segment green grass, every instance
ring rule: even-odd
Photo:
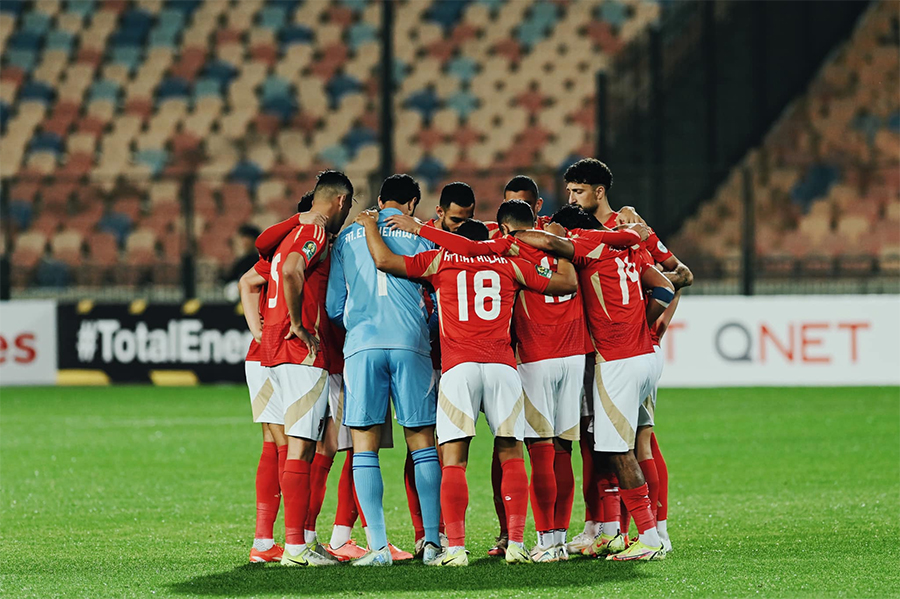
[[[498,597],[709,596],[900,597],[900,391],[896,388],[665,390],[660,396],[658,436],[668,461],[671,480],[670,533],[676,548],[665,562],[624,565],[576,558],[568,563],[512,567],[483,557],[496,532],[489,483],[490,436],[481,422],[469,469],[468,539],[474,563],[467,569],[433,569],[407,563],[388,569],[297,569],[245,564],[254,528],[254,476],[262,436],[250,421],[245,389],[238,387],[189,388],[115,387],[94,389],[63,388],[3,389],[0,405],[0,595],[12,597],[276,597],[285,596]],[[383,452],[388,532],[399,546],[409,548],[413,541],[402,481],[403,451]],[[337,458],[319,525],[320,536],[328,537],[335,506],[335,488],[343,458]],[[577,491],[572,530],[581,529],[580,458],[575,457]]]

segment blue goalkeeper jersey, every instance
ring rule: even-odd
[[[353,223],[341,233],[333,245],[326,303],[328,317],[347,330],[343,354],[347,358],[360,351],[370,349],[404,349],[427,355],[431,352],[427,318],[424,303],[422,286],[409,280],[395,277],[377,270],[368,248],[363,227]],[[390,216],[403,213],[393,207],[379,212],[378,226],[386,245],[396,254],[409,256],[435,248],[432,243],[419,236],[388,228],[383,222]]]

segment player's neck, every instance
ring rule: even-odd
[[[611,209],[608,200],[604,199],[599,202],[598,206],[594,212],[593,216],[594,215],[600,223],[605,223],[615,212]]]

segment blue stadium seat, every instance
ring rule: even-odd
[[[99,221],[97,227],[100,232],[106,232],[115,236],[120,247],[123,246],[132,226],[131,220],[127,215],[116,212],[108,212]]]
[[[896,110],[887,118],[886,125],[887,129],[896,133],[900,133],[900,110]]]
[[[824,164],[814,164],[807,172],[804,177],[797,182],[792,189],[790,194],[793,202],[801,206],[806,212],[816,198],[824,197],[833,183],[839,179],[839,171],[835,167]]]
[[[96,100],[106,100],[117,101],[119,97],[120,87],[116,81],[108,80],[97,80],[89,87],[88,98],[89,102]]]
[[[454,0],[452,1],[437,2],[432,5],[427,14],[428,19],[441,25],[446,30],[452,29],[459,21],[468,3],[468,0]]]
[[[10,215],[13,221],[21,231],[30,227],[33,216],[33,207],[31,202],[12,199],[10,202]]]
[[[74,37],[72,33],[62,30],[51,30],[46,37],[45,46],[47,50],[60,50],[71,53],[74,42]]]
[[[491,10],[496,10],[500,8],[505,2],[505,0],[477,0],[479,4],[487,5]]]
[[[346,147],[340,144],[338,144],[323,149],[319,154],[319,157],[323,160],[329,163],[336,169],[343,169],[351,159],[351,157]]]
[[[135,162],[141,164],[148,166],[151,170],[153,176],[160,174],[168,161],[168,153],[162,149],[145,149],[137,152],[134,157]]]
[[[44,256],[38,264],[35,276],[37,286],[48,288],[61,288],[69,286],[71,281],[70,269],[68,265],[59,260]]]
[[[221,85],[219,80],[209,77],[197,79],[194,85],[194,97],[199,98],[207,96],[221,97]]]
[[[546,37],[546,25],[532,20],[526,20],[521,23],[516,32],[516,37],[522,45],[529,49],[541,41]]]
[[[50,27],[51,21],[51,17],[43,12],[32,11],[25,14],[22,20],[21,30],[35,33],[42,36],[47,32]]]
[[[278,32],[288,21],[288,11],[287,7],[279,5],[267,5],[262,8],[258,15],[258,21],[260,26]]]
[[[290,82],[274,74],[271,75],[262,83],[260,93],[261,99],[264,103],[277,98],[291,97],[293,95]]]
[[[433,189],[446,174],[446,170],[443,164],[437,159],[427,154],[420,160],[419,164],[415,167],[414,171],[417,177],[425,181],[430,189]]]
[[[156,90],[156,97],[158,102],[168,98],[185,97],[190,96],[190,84],[184,79],[177,77],[169,77],[160,82]]]
[[[283,122],[290,120],[296,114],[298,107],[296,101],[293,96],[279,96],[268,99],[262,102],[262,112],[277,116]]]
[[[228,85],[232,79],[236,77],[238,73],[237,68],[229,63],[221,60],[215,60],[205,65],[203,71],[203,75],[208,78],[218,81],[221,89]]]
[[[132,73],[138,66],[142,59],[142,48],[138,46],[122,46],[113,48],[109,59],[112,63],[125,65]]]
[[[166,4],[166,8],[178,10],[186,14],[192,14],[199,6],[203,4],[203,0],[168,0]]]
[[[552,26],[556,21],[558,17],[558,10],[556,5],[552,3],[543,1],[537,3],[532,7],[531,19],[536,23],[546,26]]]
[[[263,179],[265,174],[262,168],[254,162],[244,159],[234,166],[229,174],[228,179],[233,182],[240,183],[247,187],[252,196],[258,185]]]
[[[434,112],[440,108],[441,104],[440,100],[433,89],[429,87],[418,92],[415,92],[408,97],[404,104],[405,107],[419,111],[424,119],[429,122]]]
[[[478,108],[479,101],[477,97],[467,90],[459,90],[447,98],[446,102],[446,106],[457,111],[461,118],[466,118]]]
[[[377,39],[377,29],[373,24],[365,22],[358,22],[351,26],[348,33],[348,41],[351,48],[355,50],[364,44]]]
[[[37,61],[37,52],[33,50],[7,49],[5,53],[5,57],[7,62],[7,66],[17,67],[28,73],[32,71]]]
[[[0,100],[0,134],[5,134],[6,130],[6,125],[10,117],[10,110],[8,105],[4,102]]]
[[[25,6],[25,2],[17,1],[8,1],[6,2],[0,2],[0,12],[15,15],[19,15],[23,7]]]
[[[368,145],[377,143],[378,139],[377,133],[368,127],[358,126],[350,130],[341,141],[347,149],[351,156],[355,156],[361,147]]]
[[[24,84],[19,92],[19,101],[34,100],[50,104],[53,100],[55,95],[54,89],[49,85],[45,83],[32,81]]]
[[[159,47],[176,49],[178,46],[179,31],[168,31],[155,29],[151,31],[148,40],[148,47]]]
[[[159,12],[157,19],[156,28],[165,31],[179,31],[184,27],[185,21],[185,13],[182,11],[175,8],[166,8]]]
[[[62,140],[56,133],[48,132],[41,132],[34,135],[31,139],[28,145],[29,152],[48,151],[58,154],[62,153],[64,148]]]
[[[95,0],[69,0],[67,7],[68,12],[81,15],[83,17],[90,15],[95,11]]]
[[[7,44],[8,49],[25,50],[35,52],[39,50],[41,45],[42,37],[39,33],[28,31],[17,31],[9,37]]]
[[[393,74],[394,84],[399,87],[406,78],[408,74],[407,64],[395,57],[393,63]]]
[[[283,46],[287,46],[299,43],[308,44],[312,44],[314,40],[313,30],[305,25],[297,24],[292,24],[282,29],[279,34],[279,40]]]
[[[344,96],[350,94],[359,92],[363,90],[363,85],[354,77],[342,73],[335,76],[326,84],[326,92],[329,96],[331,108],[336,109]]]
[[[478,72],[478,67],[477,63],[473,58],[466,56],[458,56],[450,61],[447,66],[447,73],[458,78],[463,82],[469,82]]]
[[[598,8],[598,13],[600,20],[607,22],[617,28],[623,25],[628,19],[627,8],[622,4],[616,0],[607,0]]]
[[[154,19],[152,15],[145,11],[140,9],[132,9],[127,11],[121,16],[118,29],[111,37],[110,42],[114,47],[126,46],[143,45]]]
[[[358,13],[364,11],[367,7],[368,4],[366,0],[341,0],[341,4],[345,6]]]

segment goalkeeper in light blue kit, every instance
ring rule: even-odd
[[[364,227],[353,223],[339,235],[333,246],[326,304],[327,316],[346,330],[344,383],[345,397],[343,424],[351,429],[353,445],[353,477],[360,506],[367,521],[371,541],[368,554],[355,561],[354,565],[389,565],[393,562],[387,540],[383,506],[383,485],[378,456],[380,432],[391,396],[398,423],[404,427],[407,444],[412,456],[425,533],[424,560],[426,564],[434,561],[440,552],[439,526],[441,469],[435,444],[434,431],[436,419],[436,387],[430,354],[431,348],[421,285],[377,270],[367,246]],[[380,211],[378,222],[384,241],[394,253],[409,256],[434,248],[429,240],[381,225],[389,216],[400,214],[412,215],[421,197],[420,186],[411,176],[403,174],[390,176],[383,183],[378,200]]]

